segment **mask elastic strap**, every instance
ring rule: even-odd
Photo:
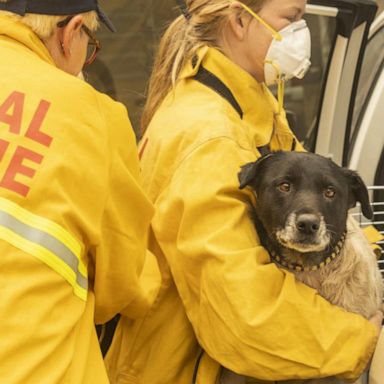
[[[278,112],[280,115],[282,111],[284,106],[285,85],[285,81],[279,75],[278,84]]]
[[[279,115],[282,111],[284,106],[285,84],[284,78],[281,74],[280,68],[279,68],[278,64],[273,61],[269,60],[266,60],[265,63],[270,64],[275,70],[277,74],[277,84],[278,88],[277,92],[278,106],[278,113]]]
[[[282,38],[281,34],[274,29],[250,8],[246,5],[239,1],[231,0],[230,1],[232,4],[237,3],[239,4],[248,12],[260,22],[264,27],[270,31],[272,35],[275,40],[280,41],[282,40]]]

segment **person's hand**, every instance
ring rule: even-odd
[[[377,329],[379,334],[381,332],[383,319],[383,313],[380,311],[377,311],[369,320]]]

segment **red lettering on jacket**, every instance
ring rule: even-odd
[[[3,178],[0,183],[0,187],[6,188],[19,194],[25,197],[28,193],[30,188],[26,185],[19,182],[15,180],[16,176],[19,174],[32,178],[35,174],[36,170],[27,166],[23,164],[24,159],[27,159],[37,164],[42,164],[43,156],[28,149],[23,147],[19,146],[16,150],[12,159],[5,173]]]
[[[4,140],[0,139],[0,161],[2,160],[9,145],[9,142],[8,142]]]
[[[22,93],[15,91],[10,94],[10,95],[0,107],[0,122],[4,122],[4,123],[9,125],[11,133],[19,134],[21,130],[21,126],[23,111],[25,95]],[[12,112],[9,111],[12,109]]]
[[[41,100],[39,105],[33,117],[25,136],[45,146],[49,147],[53,139],[53,138],[45,133],[43,133],[40,129],[51,104],[47,101]]]

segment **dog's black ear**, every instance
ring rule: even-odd
[[[241,170],[238,174],[238,178],[240,183],[240,189],[243,189],[251,183],[256,177],[259,171],[261,166],[266,162],[266,160],[271,158],[275,156],[275,155],[280,152],[272,152],[274,153],[269,153],[259,158],[256,162],[248,163],[242,166]]]
[[[362,179],[357,172],[348,169],[344,169],[344,172],[348,178],[349,182],[349,207],[352,208],[356,206],[356,202],[360,202],[361,206],[362,214],[369,219],[373,219],[373,212],[372,208],[370,204],[368,191],[366,186]]]
[[[257,162],[251,162],[253,163],[248,163],[242,166],[241,170],[238,174],[238,178],[240,183],[240,189],[243,189],[250,184],[253,179],[255,178],[257,171]]]

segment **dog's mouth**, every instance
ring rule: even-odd
[[[319,252],[323,251],[328,248],[329,242],[330,241],[309,241],[305,240],[301,241],[293,239],[291,240],[287,240],[282,237],[277,236],[277,239],[281,246],[301,253],[308,253]]]
[[[329,247],[331,239],[329,232],[327,230],[324,218],[321,216],[311,214],[299,215],[293,213],[287,219],[285,227],[277,231],[276,232],[276,239],[283,247],[302,253],[319,252],[323,251]]]

